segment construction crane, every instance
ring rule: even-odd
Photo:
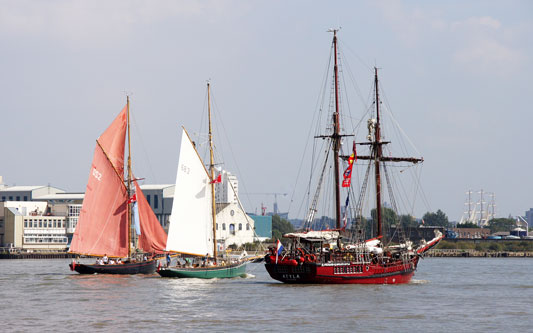
[[[280,213],[278,208],[277,197],[279,195],[284,196],[288,195],[288,193],[272,192],[263,192],[261,193],[245,193],[248,195],[272,195],[274,196],[273,213],[277,215]]]

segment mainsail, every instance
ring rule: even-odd
[[[104,151],[115,169],[116,169],[118,174],[123,175],[124,173],[124,158],[125,136],[127,128],[127,105],[123,109],[103,134],[99,137],[97,141]]]
[[[176,252],[197,255],[206,255],[213,256],[213,235],[211,191],[210,178],[205,167],[185,129],[183,129],[173,205],[171,215],[166,250]]]
[[[70,248],[70,252],[100,256],[104,255],[122,257],[128,256],[128,226],[127,219],[128,207],[127,203],[128,197],[126,188],[123,182],[124,146],[126,130],[126,108],[124,108],[113,122],[97,141],[82,208]]]
[[[164,253],[167,237],[167,236],[160,224],[152,209],[146,199],[137,181],[134,181],[136,192],[135,190],[140,220],[140,230],[141,232],[138,239],[138,247],[147,252],[154,253]]]

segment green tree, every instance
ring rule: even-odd
[[[458,223],[456,227],[459,228],[481,228],[478,225],[472,222],[465,222],[463,223]]]
[[[394,210],[384,207],[382,209],[382,222],[384,227],[387,226],[387,227],[391,225],[396,223],[398,221],[398,217]],[[372,209],[371,212],[371,217],[374,224],[377,218],[376,209]]]
[[[272,218],[272,240],[280,239],[284,236],[283,235],[287,233],[294,232],[294,228],[292,224],[288,221],[287,220],[282,218],[278,215],[273,215]]]
[[[429,212],[425,213],[423,217],[424,225],[427,226],[436,226],[449,227],[450,222],[449,224],[448,218],[444,212],[443,213],[440,209],[435,213]]]
[[[409,215],[400,215],[400,222],[405,231],[411,228],[415,228],[418,227],[418,224],[416,220],[413,216]]]
[[[395,211],[389,208],[383,207],[382,210],[382,228],[383,234],[387,234],[390,229],[390,226],[398,222],[398,216]],[[371,218],[366,220],[365,226],[364,231],[365,229],[366,238],[371,238],[376,237],[377,233],[377,211],[375,208],[371,210]]]
[[[491,219],[488,223],[491,233],[499,232],[504,231],[509,231],[516,227],[516,223],[515,219],[511,218],[494,218],[496,219]]]

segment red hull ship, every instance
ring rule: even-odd
[[[353,153],[349,156],[341,155],[342,139],[349,136],[341,133],[340,118],[341,120],[337,39],[337,30],[331,30],[333,34],[332,52],[333,58],[333,72],[330,108],[332,122],[328,128],[330,134],[314,136],[327,141],[323,146],[327,146],[324,155],[324,162],[320,176],[316,184],[316,189],[302,232],[287,234],[283,236],[291,241],[285,250],[279,241],[277,248],[270,248],[270,253],[265,256],[265,267],[272,278],[285,283],[347,284],[394,284],[409,283],[423,254],[436,245],[442,238],[442,234],[436,230],[435,238],[428,242],[424,240],[416,246],[403,235],[401,218],[397,215],[397,208],[388,171],[388,163],[402,162],[412,165],[423,162],[423,158],[405,157],[392,157],[390,153],[383,154],[384,146],[391,142],[382,140],[378,70],[374,68],[374,109],[367,123],[368,133],[364,142],[353,142]],[[331,230],[312,231],[318,209],[323,184],[333,183],[334,204],[332,205],[325,200],[324,206],[331,208],[335,217],[335,228]],[[349,208],[349,195],[354,192],[351,186],[352,168],[357,160],[367,161],[358,201],[353,209]],[[371,212],[372,218],[368,220],[363,217],[363,208],[369,200],[365,200],[369,181],[372,177],[375,184],[375,210]],[[382,202],[384,190],[388,191],[391,208],[384,208]],[[356,145],[368,147],[368,155],[356,155]],[[343,213],[341,207],[341,188],[346,193],[346,205]],[[396,231],[391,235],[387,235],[382,229],[394,225]],[[342,159],[347,162],[342,181],[340,169]],[[333,171],[332,181],[325,180],[327,171]],[[386,180],[386,186],[382,186],[382,177]],[[348,225],[348,215],[353,217]],[[415,221],[410,215],[405,215],[410,220]],[[386,235],[390,238],[385,242]]]
[[[418,262],[418,258],[413,258],[410,262],[405,265],[402,263],[394,263],[385,265],[369,263],[365,264],[360,264],[348,262],[330,263],[321,263],[307,262],[300,265],[294,265],[282,263],[278,264],[273,263],[266,264],[266,268],[272,278],[282,282],[289,283],[330,284],[395,284],[408,283],[414,274]]]
[[[357,247],[319,254],[310,253],[309,248],[314,248],[313,241],[318,242],[316,235],[322,233],[317,231],[299,234],[289,234],[301,247],[296,248],[292,251],[286,252],[284,256],[276,255],[276,248],[271,248],[270,253],[265,256],[265,267],[272,278],[285,283],[332,284],[396,284],[409,283],[423,254],[436,245],[444,237],[438,231],[436,237],[427,243],[423,242],[416,250],[407,249],[400,247],[389,247],[387,252],[382,255],[377,254],[372,250],[373,245],[358,249]],[[332,235],[332,231],[327,231],[322,234]],[[309,233],[315,233],[310,238],[306,237]],[[375,244],[380,241],[370,240]]]

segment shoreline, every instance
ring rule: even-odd
[[[431,249],[424,257],[472,257],[495,258],[503,258],[510,257],[514,258],[521,257],[533,257],[533,252],[529,251],[519,251],[515,252],[509,251],[480,251],[468,249]]]

